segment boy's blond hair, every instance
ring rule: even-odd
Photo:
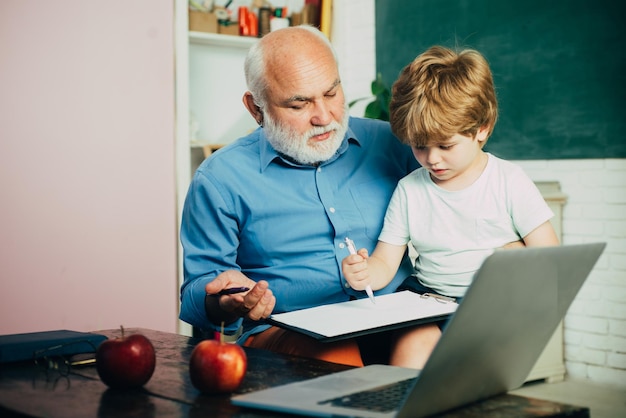
[[[399,77],[393,85],[390,106],[390,122],[393,132],[403,142],[414,147],[423,147],[433,142],[442,142],[457,134],[461,134],[473,137],[483,125],[488,127],[487,139],[491,135],[497,119],[497,100],[491,71],[485,58],[476,50],[466,49],[458,53],[442,46],[433,46],[419,56],[403,69]]]

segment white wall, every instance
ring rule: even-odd
[[[177,318],[175,169],[174,164],[174,88],[173,3],[147,0],[93,2],[80,0],[35,1],[3,0],[0,4],[0,186],[0,334],[55,329],[92,330],[133,326],[176,332]]]
[[[594,159],[590,160],[559,160],[517,161],[535,181],[559,181],[568,199],[563,212],[563,244],[603,241],[608,243],[607,248],[565,318],[565,355],[567,371],[571,377],[587,379],[598,382],[626,386],[626,159]],[[369,94],[369,85],[375,76],[375,0],[343,0],[333,2],[334,22],[332,37],[338,51],[347,99],[352,100]],[[354,107],[351,113],[362,116],[362,108]]]

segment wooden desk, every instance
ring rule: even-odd
[[[44,373],[30,362],[0,365],[0,417],[22,417],[26,416],[43,417],[179,417],[272,417],[281,415],[232,406],[228,395],[212,396],[200,394],[191,384],[188,371],[188,362],[192,349],[199,340],[179,335],[143,329],[127,329],[126,334],[141,332],[153,341],[157,354],[157,361],[155,373],[143,389],[120,393],[110,390],[100,381],[94,366],[78,367],[66,378],[56,374],[47,381]],[[251,391],[344,370],[347,366],[291,356],[280,355],[262,350],[246,349],[248,357],[248,371],[239,392]],[[506,394],[442,415],[446,417],[574,417],[589,418],[589,409]],[[100,332],[110,337],[119,336],[120,330],[110,330]]]

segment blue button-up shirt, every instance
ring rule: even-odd
[[[187,194],[182,218],[181,239],[184,251],[184,282],[181,289],[181,320],[205,330],[212,330],[216,327],[207,319],[204,304],[206,284],[222,272],[233,269],[241,271],[252,280],[266,280],[277,299],[274,313],[283,312],[364,297],[365,293],[351,289],[341,274],[341,260],[349,254],[343,241],[347,236],[355,241],[357,248],[366,247],[371,253],[377,242],[387,205],[399,179],[418,167],[409,147],[400,143],[392,134],[388,123],[370,119],[351,118],[348,132],[335,156],[318,167],[299,165],[284,159],[269,144],[261,128],[216,152],[201,164],[194,176]],[[412,272],[410,262],[406,258],[393,282],[376,294],[390,293]],[[269,327],[266,323],[244,320],[242,340]],[[242,324],[241,319],[224,330],[232,333]]]

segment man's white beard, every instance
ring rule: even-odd
[[[347,130],[349,120],[348,113],[346,110],[341,124],[335,121],[326,126],[315,127],[301,135],[297,134],[293,129],[284,127],[277,123],[266,111],[264,117],[264,126],[266,138],[277,152],[284,155],[301,164],[308,165],[314,165],[329,160],[336,152],[340,146]],[[312,142],[309,145],[309,139],[314,136],[323,134],[332,130],[330,138],[320,142]]]

